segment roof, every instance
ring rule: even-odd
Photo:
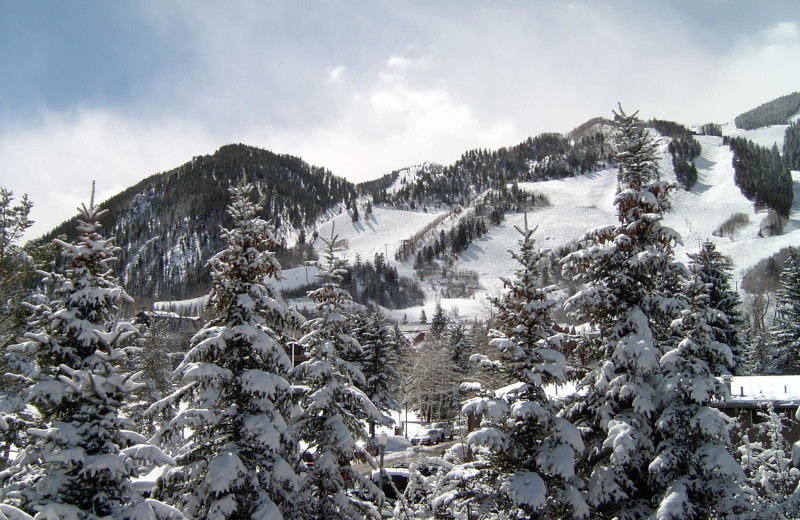
[[[751,406],[763,404],[768,401],[779,407],[795,407],[800,406],[800,375],[786,375],[784,376],[734,376],[730,378],[730,398],[725,401],[727,405]],[[729,378],[725,377],[723,381]]]

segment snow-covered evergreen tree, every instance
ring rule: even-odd
[[[139,393],[139,402],[131,405],[130,412],[132,417],[139,425],[141,433],[149,436],[166,427],[169,420],[174,416],[176,411],[166,406],[160,414],[145,416],[144,412],[155,402],[160,400],[174,390],[171,377],[173,365],[167,351],[168,334],[167,330],[168,324],[166,320],[160,319],[152,319],[145,323],[135,319],[133,323],[140,328],[143,334],[133,342],[133,346],[126,349],[131,359],[131,366],[142,374],[140,380],[144,386]],[[171,455],[173,451],[162,444],[161,448]]]
[[[789,417],[776,411],[770,402],[766,402],[762,408],[754,411],[757,417],[755,423],[748,430],[739,432],[742,436],[739,448],[739,457],[750,487],[753,501],[753,518],[771,518],[784,519],[800,517],[800,470],[792,459],[792,447],[786,438]]]
[[[731,261],[719,252],[713,242],[706,241],[701,244],[699,252],[689,256],[693,263],[700,267],[698,273],[702,281],[707,285],[709,296],[708,306],[723,313],[726,318],[709,323],[713,330],[713,340],[728,345],[732,353],[733,366],[728,369],[736,375],[744,375],[747,362],[745,348],[741,337],[741,331],[744,322],[740,308],[741,301],[738,292],[731,288],[731,274],[732,266]]]
[[[364,377],[364,384],[361,388],[383,415],[382,424],[391,425],[393,421],[389,414],[393,411],[400,411],[400,406],[397,399],[401,385],[400,377],[397,370],[400,360],[399,353],[394,334],[380,310],[375,309],[369,314],[360,314],[357,320],[361,325],[354,331],[354,336],[361,346],[363,352],[358,361],[359,367]],[[376,422],[370,422],[370,436],[374,437]]]
[[[292,330],[302,318],[284,303],[274,283],[281,275],[281,269],[272,251],[276,244],[270,225],[257,216],[258,206],[251,201],[254,186],[242,183],[229,189],[233,199],[227,209],[234,225],[222,233],[227,246],[209,261],[213,282],[208,303],[218,315],[191,338],[189,351],[175,372],[181,379],[181,388],[152,407],[149,413],[156,413],[166,405],[182,403],[181,409],[161,437],[189,433],[184,447],[176,457],[177,466],[166,472],[157,482],[156,494],[183,511],[188,518],[219,519],[280,519],[299,518],[299,473],[302,467],[297,439],[286,428],[293,409],[292,388],[287,379],[292,366],[284,347]]]
[[[463,512],[469,507],[482,518],[587,518],[590,512],[580,491],[584,484],[575,474],[575,453],[584,449],[579,429],[558,415],[558,406],[545,394],[545,385],[565,382],[567,369],[565,357],[553,347],[560,338],[553,330],[550,311],[558,303],[548,296],[556,287],[539,288],[539,266],[542,255],[534,246],[533,230],[519,229],[522,236],[519,252],[512,252],[512,256],[519,264],[515,278],[503,280],[508,293],[497,302],[502,330],[493,332],[495,337],[490,343],[501,352],[500,361],[491,361],[485,356],[474,354],[473,360],[503,373],[511,385],[467,401],[461,412],[465,414],[473,413],[482,417],[481,427],[469,435],[467,441],[476,453],[476,460],[454,467],[445,479],[445,491],[434,499],[434,507]]]
[[[125,368],[126,357],[122,349],[126,341],[139,333],[131,324],[117,322],[117,310],[120,303],[133,301],[113,278],[111,267],[118,249],[111,240],[101,237],[99,219],[105,214],[95,205],[93,196],[89,207],[82,206],[78,223],[79,237],[72,243],[55,240],[66,260],[65,274],[39,272],[53,288],[55,300],[32,307],[31,331],[25,334],[26,341],[9,347],[11,361],[18,378],[29,386],[24,396],[32,415],[20,419],[33,425],[27,431],[27,444],[19,446],[20,450],[12,465],[0,474],[2,503],[17,507],[38,518],[73,520],[108,518],[150,519],[158,517],[182,517],[178,512],[159,502],[143,498],[131,485],[144,463],[167,464],[175,462],[132,430],[135,424],[122,413],[141,385]]]
[[[659,224],[663,213],[669,209],[669,193],[676,185],[659,180],[655,143],[635,113],[629,116],[621,109],[614,117],[618,128],[616,157],[619,162],[618,189],[615,201],[619,224],[590,230],[581,238],[579,250],[562,259],[563,273],[588,286],[567,300],[565,309],[599,329],[595,353],[590,357],[596,361],[595,368],[580,382],[585,395],[570,406],[568,417],[583,430],[587,449],[580,461],[580,474],[589,479],[587,501],[593,508],[593,518],[646,519],[652,512],[652,490],[648,467],[656,455],[657,433],[655,426],[661,380],[659,342],[669,338],[671,320],[685,304],[671,294],[677,285],[677,277],[684,269],[673,261],[673,246],[680,238],[676,232]]]
[[[682,293],[690,304],[673,323],[672,328],[684,338],[677,346],[663,355],[660,362],[664,380],[660,389],[663,400],[661,413],[656,423],[661,440],[657,448],[657,455],[650,465],[657,505],[655,518],[659,520],[684,520],[714,518],[731,518],[746,505],[741,503],[742,489],[740,485],[744,480],[742,469],[729,452],[730,440],[728,430],[730,419],[719,409],[711,406],[712,402],[722,402],[727,394],[724,384],[714,376],[727,373],[732,356],[729,346],[716,340],[712,324],[726,321],[724,314],[710,306],[708,283],[704,282],[704,264],[692,263],[693,276],[682,284]]]
[[[783,375],[800,375],[800,254],[797,249],[790,248],[780,279],[781,286],[776,295],[776,316],[773,332],[775,357],[772,367],[772,373]]]
[[[349,293],[340,287],[343,261],[335,255],[336,236],[330,239],[326,240],[325,265],[320,267],[323,284],[320,288],[309,292],[309,298],[316,304],[317,318],[307,321],[304,329],[306,333],[299,341],[308,359],[295,368],[292,376],[306,388],[300,402],[301,413],[293,422],[310,451],[315,453],[315,461],[303,478],[301,482],[306,518],[325,520],[369,518],[377,517],[378,513],[373,503],[346,493],[349,485],[363,490],[375,500],[381,500],[381,494],[373,484],[351,466],[357,446],[356,440],[368,437],[362,421],[380,422],[382,418],[380,411],[358,387],[364,385],[364,376],[354,362],[346,361],[362,351],[358,342],[348,333],[345,306],[353,303]]]

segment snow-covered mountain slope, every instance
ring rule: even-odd
[[[683,244],[676,248],[676,259],[688,262],[687,254],[696,252],[703,240],[713,240],[721,252],[732,259],[734,282],[739,284],[744,273],[761,260],[785,247],[800,245],[800,172],[793,172],[795,183],[795,200],[784,235],[759,238],[758,233],[766,212],[755,213],[753,204],[743,196],[733,180],[732,152],[719,137],[697,136],[703,150],[696,162],[699,174],[697,183],[690,192],[679,189],[672,193],[673,210],[664,217],[664,223],[678,231],[683,236]],[[585,175],[558,180],[519,184],[523,188],[547,195],[551,204],[528,213],[528,226],[537,228],[535,235],[539,248],[556,250],[578,239],[591,228],[615,223],[617,219],[614,202],[617,169],[608,169]],[[347,242],[346,256],[352,261],[358,253],[363,260],[372,259],[377,252],[388,253],[388,260],[397,266],[402,275],[412,275],[411,262],[397,265],[393,256],[402,241],[438,219],[444,219],[432,233],[449,229],[452,223],[443,212],[412,212],[375,207],[372,216],[353,223],[347,214],[337,216],[319,228],[320,237],[328,237],[334,224],[336,234]],[[520,236],[514,226],[524,226],[526,215],[519,213],[508,213],[501,224],[490,229],[488,234],[472,244],[460,255],[455,267],[474,271],[479,274],[483,291],[469,301],[441,299],[430,281],[425,281],[431,297],[425,309],[429,316],[438,300],[447,311],[457,309],[463,317],[487,311],[485,297],[502,293],[502,277],[511,276],[516,266],[508,251],[516,248]],[[718,237],[713,234],[728,218],[737,213],[747,214],[749,222],[736,230],[733,236]],[[757,138],[765,145],[771,146],[782,133],[772,128],[739,133],[749,139]],[[664,180],[675,180],[665,140],[662,146],[661,172]],[[393,317],[416,319],[421,308],[392,312]]]
[[[738,129],[732,122],[721,127],[723,134],[729,137],[742,137],[752,141],[756,144],[771,149],[773,145],[777,145],[779,150],[783,150],[783,142],[786,129],[789,125],[773,125],[751,130],[746,130]],[[800,118],[800,113],[791,119],[794,121]]]

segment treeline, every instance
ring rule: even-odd
[[[420,248],[417,252],[414,265],[415,269],[419,269],[431,263],[435,259],[452,254],[454,255],[464,251],[473,241],[485,235],[488,230],[486,220],[471,212],[459,220],[457,224],[451,227],[449,231],[442,229],[437,237]]]
[[[414,281],[398,275],[397,268],[388,264],[383,253],[375,253],[374,262],[366,261],[362,262],[359,256],[343,276],[342,287],[348,291],[356,302],[366,305],[377,305],[391,309],[403,308],[422,305],[425,297],[424,293]]]
[[[758,206],[772,209],[782,216],[788,216],[793,200],[793,188],[791,175],[778,150],[777,144],[770,149],[757,145],[751,141],[743,138],[727,138],[723,140],[733,150],[734,181],[744,195]]]
[[[668,146],[668,150],[672,156],[672,163],[677,180],[688,192],[697,181],[698,172],[693,160],[701,154],[701,146],[694,137],[693,132],[684,126],[675,122],[653,119],[648,123],[663,136],[671,136],[672,140]]]
[[[784,135],[783,156],[786,166],[791,170],[800,170],[800,123],[794,123],[787,128]]]
[[[788,124],[790,117],[800,112],[800,92],[794,92],[763,104],[736,117],[734,121],[737,128],[748,130],[774,125]]]
[[[476,240],[487,234],[489,229],[503,222],[506,212],[523,212],[535,207],[549,204],[549,199],[543,194],[519,188],[517,181],[508,185],[504,185],[496,189],[489,190],[471,205],[468,211],[448,230],[441,229],[438,234],[423,242],[405,243],[398,253],[398,259],[405,260],[416,252],[414,267],[418,271],[427,268],[434,260],[457,255],[463,252]]]

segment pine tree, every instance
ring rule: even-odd
[[[660,389],[663,399],[662,410],[656,424],[662,440],[657,447],[657,455],[650,465],[650,470],[657,492],[655,517],[661,520],[684,520],[714,518],[734,518],[735,512],[747,504],[737,503],[743,493],[739,484],[745,480],[742,469],[729,453],[728,418],[711,403],[723,401],[727,393],[722,382],[714,376],[726,373],[731,363],[732,353],[727,345],[716,340],[712,323],[724,321],[722,313],[710,306],[708,284],[703,280],[704,274],[702,264],[692,263],[693,276],[682,283],[682,291],[690,305],[671,326],[685,337],[676,347],[664,354],[660,361],[664,379]]]
[[[293,420],[293,424],[310,450],[315,453],[315,462],[301,482],[306,518],[325,519],[353,519],[377,516],[374,504],[346,493],[346,487],[353,486],[362,489],[373,499],[380,500],[381,494],[373,484],[351,466],[357,439],[366,439],[367,434],[361,421],[381,422],[383,416],[366,395],[356,387],[365,383],[363,374],[353,362],[347,361],[362,352],[361,345],[347,332],[345,314],[347,305],[353,305],[350,295],[340,287],[341,277],[345,272],[334,248],[336,237],[326,240],[325,266],[320,266],[323,285],[318,289],[309,292],[309,297],[316,305],[317,318],[307,321],[304,329],[306,333],[299,341],[309,358],[294,369],[293,377],[304,385],[305,391],[300,400],[301,414]]]
[[[242,183],[229,189],[232,199],[227,211],[232,219],[233,227],[222,231],[227,246],[208,262],[214,280],[208,302],[218,315],[191,338],[189,351],[175,372],[182,378],[182,387],[149,410],[152,414],[168,403],[184,403],[180,411],[162,435],[165,439],[189,431],[185,446],[176,458],[178,465],[157,481],[156,493],[181,509],[188,518],[228,519],[251,518],[255,519],[298,518],[300,456],[298,441],[287,428],[293,405],[291,385],[287,381],[292,364],[285,351],[289,336],[301,317],[284,303],[274,284],[281,276],[280,266],[271,250],[277,245],[272,230],[265,221],[257,217],[258,206],[251,201],[254,186]]]
[[[557,302],[548,296],[556,287],[539,288],[539,272],[542,253],[534,248],[533,230],[517,228],[522,235],[519,252],[512,252],[512,256],[519,264],[515,279],[503,280],[508,293],[497,302],[501,330],[496,331],[490,344],[501,351],[501,360],[493,362],[484,356],[473,355],[474,360],[501,372],[511,384],[487,395],[468,400],[461,413],[482,415],[481,428],[470,434],[466,442],[476,451],[476,460],[455,468],[446,479],[450,481],[450,487],[460,479],[466,480],[459,492],[448,494],[438,500],[439,507],[446,506],[452,510],[463,510],[473,503],[480,503],[479,511],[490,511],[502,518],[587,518],[590,512],[580,492],[583,483],[575,472],[575,453],[583,450],[584,446],[578,429],[558,415],[558,406],[548,398],[544,389],[546,385],[565,382],[566,376],[566,359],[556,348],[561,338],[554,333],[550,312]],[[491,492],[492,487],[500,492]]]
[[[746,364],[746,353],[741,337],[741,331],[744,321],[739,308],[741,303],[738,292],[731,288],[731,261],[720,253],[713,242],[707,240],[701,244],[699,252],[695,254],[689,254],[691,261],[699,267],[698,273],[702,281],[707,285],[709,293],[708,306],[724,314],[724,320],[721,316],[709,325],[713,328],[713,340],[728,345],[732,353],[734,364],[727,369],[737,375],[744,375]]]
[[[659,181],[655,143],[634,112],[630,117],[621,109],[614,115],[618,130],[616,157],[619,163],[618,192],[615,200],[619,224],[591,230],[581,240],[579,250],[566,256],[562,261],[564,274],[588,286],[566,301],[566,309],[599,329],[595,352],[589,357],[596,360],[595,368],[580,382],[586,394],[569,407],[567,416],[583,430],[587,449],[579,464],[581,476],[588,477],[588,503],[593,507],[593,518],[646,519],[652,512],[652,491],[648,467],[654,458],[657,441],[655,423],[661,381],[659,341],[669,338],[669,324],[684,304],[670,293],[682,268],[673,261],[673,244],[680,238],[676,232],[659,224],[663,213],[669,209],[668,194],[676,185]]]
[[[772,373],[783,375],[800,375],[800,254],[797,249],[791,248],[780,277],[781,286],[776,295],[776,317],[773,332],[775,357],[772,367]]]
[[[66,260],[65,274],[39,272],[53,288],[55,299],[47,303],[26,306],[33,312],[30,321],[31,332],[25,334],[26,341],[9,347],[12,364],[18,378],[28,386],[25,398],[31,416],[18,415],[15,420],[28,425],[26,443],[20,443],[20,452],[11,466],[0,474],[2,503],[17,507],[38,518],[72,519],[181,517],[178,512],[159,502],[146,500],[131,486],[144,464],[169,464],[175,462],[132,430],[136,426],[122,413],[140,386],[133,375],[125,371],[126,356],[121,347],[138,332],[130,323],[119,323],[116,316],[119,304],[133,301],[113,278],[111,267],[118,249],[111,240],[101,237],[99,219],[106,213],[95,206],[93,193],[90,205],[81,207],[77,240],[71,243],[55,240]]]

